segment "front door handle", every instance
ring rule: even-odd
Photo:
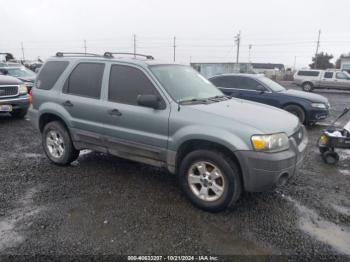
[[[64,102],[63,105],[63,106],[67,107],[71,107],[75,106],[71,103],[72,102],[68,100]]]
[[[112,109],[107,112],[112,116],[120,116],[123,114],[117,109]]]

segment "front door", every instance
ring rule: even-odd
[[[128,65],[112,64],[109,71],[109,77],[108,90],[105,105],[106,114],[103,119],[106,129],[106,141],[109,151],[113,154],[128,158],[135,159],[140,161],[147,160],[146,162],[153,161],[158,161],[165,162],[165,152],[167,148],[168,138],[168,125],[170,110],[170,105],[157,89],[154,82],[148,77],[148,73],[142,69],[137,67]],[[161,100],[162,108],[156,109],[139,106],[136,99],[140,95],[157,95]]]

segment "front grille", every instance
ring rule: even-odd
[[[18,86],[0,86],[0,97],[8,97],[17,96],[18,94]]]
[[[298,146],[302,141],[304,136],[304,131],[303,127],[300,127],[298,131],[292,135],[292,136],[296,142]]]

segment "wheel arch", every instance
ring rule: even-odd
[[[176,153],[175,166],[175,172],[178,173],[178,170],[181,162],[187,154],[196,150],[217,150],[221,152],[231,159],[232,161],[236,163],[239,169],[242,182],[244,182],[244,178],[243,171],[241,164],[235,153],[226,146],[219,143],[207,140],[201,139],[191,139],[182,143],[179,147]]]

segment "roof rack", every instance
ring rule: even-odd
[[[75,52],[57,52],[56,55],[56,57],[73,56],[80,56],[87,57],[85,56],[94,57],[100,57],[102,56],[97,54],[91,53]]]
[[[149,60],[154,60],[154,57],[150,55],[149,55],[134,53],[117,52],[105,52],[104,55],[104,57],[109,58],[113,58],[114,56],[112,55],[131,55],[135,57],[137,56],[144,57]]]

